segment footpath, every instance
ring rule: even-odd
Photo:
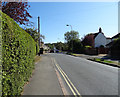
[[[119,67],[120,69],[120,60],[115,60],[108,57],[107,54],[91,55],[79,54],[72,54],[72,56],[81,57],[86,59],[89,60],[101,63],[112,66],[117,67]]]
[[[24,90],[22,95],[23,95],[23,97],[25,96],[24,95],[63,95],[63,93],[57,77],[56,73],[54,69],[54,66],[52,62],[51,58],[45,55],[43,55],[42,54],[41,59],[35,66],[35,68],[34,72],[27,85],[25,85]]]

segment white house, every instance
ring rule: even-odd
[[[106,38],[106,45],[110,43],[112,40],[112,38]]]
[[[101,28],[99,28],[99,32],[94,34],[94,47],[100,47],[101,45],[105,47],[107,46],[105,45],[111,42],[111,38],[106,38],[104,34],[105,33],[103,33]]]

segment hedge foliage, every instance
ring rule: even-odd
[[[19,95],[20,95],[24,85],[31,75],[34,68],[34,59],[36,52],[36,44],[32,37],[26,32],[21,28],[19,26],[14,20],[5,14],[1,12],[0,13],[2,13],[2,73],[2,96],[8,95],[16,97]]]
[[[1,29],[2,23],[0,22],[0,97],[2,94],[2,63],[1,65],[2,57],[2,27]],[[1,20],[2,17],[0,17],[0,21]],[[1,16],[1,12],[0,15]]]

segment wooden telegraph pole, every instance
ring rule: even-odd
[[[39,41],[39,51],[38,55],[40,56],[40,17],[38,15],[38,29]]]

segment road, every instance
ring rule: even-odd
[[[72,56],[64,54],[57,54],[53,53],[55,54],[49,54],[47,55],[55,60],[55,64],[57,64],[56,69],[58,66],[58,70],[61,75],[62,78],[64,82],[64,84],[67,90],[70,94],[71,95],[75,94],[74,93],[74,91],[76,95],[78,95],[76,91],[77,90],[80,95],[102,95],[101,97],[107,97],[104,95],[118,95],[118,68],[109,66],[103,64],[90,61],[83,58],[77,57]],[[64,76],[63,76],[59,70],[59,69],[63,71],[68,77],[71,82],[74,86],[71,86],[71,89],[70,87],[65,80]],[[73,89],[73,93],[71,90],[72,87],[76,87],[74,88]],[[113,96],[112,96],[110,97],[115,97]],[[95,96],[97,97],[99,96]]]

